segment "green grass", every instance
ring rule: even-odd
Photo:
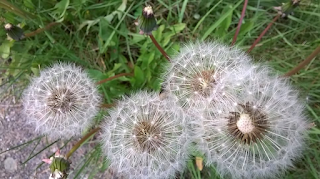
[[[72,62],[84,67],[95,80],[99,81],[121,73],[130,73],[134,68],[134,75],[130,77],[121,77],[100,85],[99,89],[104,97],[104,103],[110,104],[121,96],[140,89],[144,89],[160,91],[161,85],[160,77],[163,67],[167,62],[148,37],[140,34],[133,21],[140,15],[145,2],[137,1],[116,0],[112,1],[82,0],[43,1],[39,0],[10,1],[21,10],[8,11],[2,3],[0,3],[0,19],[1,27],[6,23],[19,24],[26,33],[31,32],[48,24],[57,21],[61,23],[44,32],[23,40],[14,42],[6,40],[6,33],[3,28],[0,31],[0,70],[2,87],[20,84],[16,91],[19,96],[33,75],[38,75],[40,70],[49,65],[59,61]],[[185,0],[176,1],[168,0],[146,2],[153,6],[159,27],[153,34],[157,40],[169,55],[173,55],[185,43],[200,40],[220,41],[226,44],[231,44],[241,13],[243,1],[237,1],[236,5],[233,0],[221,1],[207,1]],[[309,55],[320,43],[320,6],[318,1],[304,0],[288,19],[279,19],[266,34],[251,53],[257,62],[266,62],[282,74],[288,72]],[[316,125],[310,132],[307,143],[308,147],[304,152],[304,157],[296,162],[296,168],[289,170],[284,178],[317,178],[320,174],[320,132],[319,128],[320,122],[320,60],[318,55],[311,63],[297,74],[292,76],[291,80],[294,86],[301,91],[301,98],[306,99],[308,119]],[[259,1],[249,1],[244,20],[237,41],[236,46],[246,51],[276,14],[272,7],[281,5],[281,0],[261,0]],[[189,162],[187,169],[179,178],[213,178],[217,175],[213,167],[205,167],[202,172],[197,171],[193,163]],[[91,160],[97,161],[101,154],[100,148],[96,147],[97,152],[92,152],[86,157]],[[105,169],[105,164],[100,166]],[[80,166],[81,172],[84,167]]]

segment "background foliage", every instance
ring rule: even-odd
[[[8,40],[4,28],[0,29],[0,70],[2,87],[18,83],[20,87],[17,91],[19,96],[34,74],[38,75],[41,69],[59,61],[73,62],[87,70],[91,77],[98,81],[123,73],[132,73],[132,75],[123,76],[101,84],[98,88],[104,97],[104,104],[111,104],[122,95],[126,95],[138,89],[143,89],[160,91],[162,70],[168,62],[155,47],[147,36],[138,34],[139,29],[134,25],[134,21],[141,13],[143,7],[147,4],[152,5],[159,27],[152,33],[160,44],[170,56],[178,52],[181,46],[185,43],[201,40],[219,41],[227,44],[231,44],[240,16],[244,1],[222,0],[203,1],[193,0],[161,0],[157,1],[125,0],[102,1],[98,0],[66,0],[56,1],[28,0],[20,1],[16,0],[6,1],[0,0],[0,23],[2,28],[6,22],[20,26],[26,34],[46,26],[51,23],[56,22],[50,29],[19,41]],[[292,16],[285,19],[279,19],[271,28],[254,50],[250,53],[257,62],[268,63],[282,75],[294,67],[311,53],[320,43],[320,0],[303,0]],[[289,170],[285,178],[317,178],[320,174],[320,146],[319,142],[320,108],[320,64],[318,56],[305,68],[291,78],[292,82],[301,92],[301,98],[306,100],[307,110],[306,114],[316,126],[311,129],[308,139],[308,146],[302,159],[296,162],[297,168]],[[258,0],[249,2],[236,45],[243,50],[247,50],[253,42],[277,13],[273,8],[287,1],[273,0]],[[216,174],[214,168],[206,167],[201,172],[195,167],[194,160],[188,162],[188,169],[178,177],[183,178],[214,178]],[[101,150],[98,145],[91,153],[87,154],[83,163],[79,163],[77,170],[81,173],[87,164],[101,161]],[[107,166],[105,162],[95,171],[91,171],[92,177],[99,170],[104,170]]]

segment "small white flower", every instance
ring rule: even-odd
[[[307,128],[307,120],[303,113],[304,107],[298,97],[298,92],[291,88],[287,80],[278,78],[273,76],[268,68],[259,66],[255,66],[252,72],[238,90],[233,91],[234,101],[219,103],[212,103],[203,110],[204,118],[201,130],[205,131],[198,142],[203,144],[197,146],[205,155],[206,163],[209,165],[214,164],[218,172],[223,176],[230,178],[268,178],[277,176],[283,173],[289,167],[293,166],[293,160],[300,156],[304,145],[304,139]]]
[[[127,178],[138,179],[157,179],[174,178],[176,172],[181,172],[184,168],[188,155],[188,148],[190,143],[188,129],[189,120],[180,107],[176,106],[175,101],[169,98],[160,99],[159,94],[153,93],[149,94],[145,92],[139,92],[130,97],[126,97],[117,103],[117,107],[110,111],[110,116],[106,118],[106,123],[103,129],[102,141],[106,156],[111,162],[110,167],[116,170]]]
[[[237,89],[239,84],[246,79],[247,75],[250,74],[251,58],[246,55],[242,52],[234,48],[225,46],[217,43],[203,42],[196,42],[198,43],[186,45],[186,46],[180,50],[182,51],[174,57],[165,75],[164,85],[166,90],[170,93],[177,96],[181,105],[185,107],[191,107],[200,103],[205,103],[214,100],[220,100],[225,98],[229,98],[229,91]]]
[[[36,130],[43,134],[48,135],[51,139],[62,138],[67,139],[74,135],[81,135],[82,131],[89,127],[92,122],[93,117],[98,113],[100,102],[101,100],[94,83],[82,69],[72,64],[66,64],[60,63],[52,66],[52,67],[42,70],[39,77],[35,77],[30,84],[24,91],[22,100],[24,108],[24,114],[28,122],[35,125]]]

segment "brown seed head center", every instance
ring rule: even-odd
[[[229,119],[228,124],[228,130],[231,135],[245,144],[250,144],[259,140],[263,139],[264,136],[266,132],[269,127],[269,125],[267,121],[267,116],[258,108],[251,104],[247,102],[244,106],[243,104],[238,105],[242,108],[241,112],[230,112],[230,115],[226,118]]]
[[[212,70],[206,70],[208,71],[203,71],[194,76],[194,77],[191,84],[192,87],[194,92],[203,96],[206,97],[210,95],[210,90],[212,89],[215,82],[216,81],[214,77],[214,71]]]
[[[133,132],[134,137],[135,135],[137,146],[141,151],[142,148],[142,151],[150,153],[154,151],[160,147],[163,143],[161,141],[162,136],[161,134],[161,130],[158,125],[155,124],[150,121],[142,121],[144,122],[139,122],[139,123],[135,125]]]
[[[68,89],[64,88],[62,89],[57,89],[52,92],[47,99],[48,105],[52,111],[59,113],[65,113],[69,112],[74,109],[76,102],[75,95]]]

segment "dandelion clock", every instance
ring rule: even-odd
[[[230,178],[269,178],[276,177],[283,173],[288,168],[293,166],[293,160],[301,156],[302,151],[304,144],[304,139],[307,128],[307,122],[304,113],[304,106],[298,98],[298,92],[291,87],[286,79],[281,79],[272,75],[270,70],[266,67],[262,66],[253,66],[251,73],[245,81],[239,86],[238,90],[233,91],[233,100],[221,103],[214,102],[204,108],[200,113],[203,124],[199,131],[203,131],[202,136],[199,136],[199,140],[202,145],[198,145],[199,150],[205,154],[206,164],[210,165],[213,164],[221,175]]]
[[[23,97],[24,114],[28,122],[29,123],[35,126],[36,131],[46,135],[53,139],[60,138],[67,139],[74,135],[80,135],[86,128],[90,127],[93,118],[98,112],[101,99],[94,83],[82,69],[72,64],[58,63],[40,72],[40,76],[33,78],[30,84],[24,92]]]
[[[106,119],[106,123],[103,128],[102,142],[105,153],[110,162],[110,167],[122,175],[126,178],[139,179],[157,179],[174,178],[176,173],[183,171],[188,155],[188,149],[190,142],[188,128],[188,117],[179,106],[175,105],[175,101],[169,98],[161,99],[157,93],[138,92],[130,97],[125,97],[117,103],[117,107],[110,111],[110,115]]]

